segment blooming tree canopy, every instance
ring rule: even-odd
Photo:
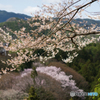
[[[32,27],[32,30],[28,33],[25,32],[26,28],[24,27],[22,28],[18,31],[14,31],[14,33],[11,29],[5,28],[10,32],[11,32],[17,36],[17,38],[15,39],[11,38],[13,37],[7,33],[2,29],[0,27],[0,35],[6,43],[10,43],[10,46],[4,46],[5,50],[11,51],[13,52],[17,52],[17,56],[13,58],[7,60],[6,62],[2,61],[2,62],[12,66],[12,68],[1,69],[3,73],[6,73],[7,70],[13,71],[14,70],[21,64],[27,62],[32,61],[39,58],[40,60],[44,62],[49,59],[55,57],[55,56],[59,51],[59,49],[69,52],[69,51],[73,51],[73,53],[72,54],[68,53],[68,58],[64,59],[61,60],[65,62],[65,63],[72,62],[73,59],[78,55],[76,51],[74,50],[80,50],[85,46],[90,43],[94,42],[98,39],[93,37],[89,38],[84,37],[87,35],[94,34],[98,35],[100,33],[99,29],[100,28],[95,25],[90,26],[92,27],[86,27],[85,25],[81,27],[79,24],[73,23],[72,20],[75,20],[76,15],[78,14],[80,15],[84,9],[90,5],[95,2],[97,2],[97,0],[93,0],[89,2],[82,4],[77,4],[82,0],[69,0],[61,3],[53,4],[49,5],[51,6],[44,5],[42,6],[40,11],[35,14],[33,18],[27,19],[27,23]],[[47,54],[47,56],[42,56],[43,54],[40,55],[34,54],[37,49],[43,49]],[[3,46],[3,42],[1,40],[0,42],[0,46]],[[44,30],[46,34],[42,34],[44,33]],[[10,54],[7,55],[11,56]]]
[[[46,66],[48,67],[38,67],[37,66],[36,71],[40,71],[38,72],[46,74],[50,76],[61,83],[62,88],[66,88],[67,86],[71,87],[72,90],[82,92],[84,91],[75,86],[76,85],[75,81],[70,78],[74,77],[71,75],[68,76],[64,73],[66,72],[61,71],[61,69],[54,66],[48,66],[50,67]]]

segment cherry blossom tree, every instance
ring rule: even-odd
[[[4,46],[5,50],[15,52],[17,52],[17,56],[13,58],[9,59],[6,61],[2,61],[2,63],[5,63],[12,66],[12,68],[1,69],[1,70],[4,74],[8,70],[13,71],[23,63],[31,61],[38,59],[44,63],[45,61],[54,57],[55,57],[56,54],[59,53],[59,49],[69,52],[66,59],[62,59],[65,63],[72,62],[72,61],[78,54],[77,55],[77,50],[80,50],[88,44],[92,43],[97,41],[97,38],[92,37],[90,38],[86,38],[87,35],[96,34],[94,35],[99,35],[100,31],[97,30],[100,28],[95,25],[93,25],[90,27],[82,26],[82,27],[77,24],[76,24],[71,21],[75,20],[76,15],[81,15],[82,11],[84,11],[84,9],[90,5],[95,2],[97,2],[97,0],[93,0],[83,4],[78,4],[81,0],[68,0],[61,3],[54,4],[48,5],[50,6],[44,5],[42,6],[40,11],[35,14],[33,18],[27,19],[27,23],[32,27],[32,30],[28,33],[25,32],[25,27],[22,28],[18,31],[14,31],[14,33],[11,29],[5,28],[10,32],[11,32],[17,36],[17,38],[15,39],[11,38],[13,37],[7,33],[2,29],[0,28],[1,35],[0,33],[0,35],[6,43],[10,44],[10,46]],[[42,49],[48,54],[45,56],[42,55],[44,54],[35,54],[35,51],[38,49]],[[0,42],[0,46],[3,46],[3,42],[1,40]],[[70,54],[70,51],[72,51],[72,54]],[[46,35],[43,33],[46,32]],[[7,55],[11,56],[10,54]]]

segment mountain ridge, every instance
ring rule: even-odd
[[[26,20],[27,18],[31,18],[32,17],[24,14],[23,14],[11,12],[8,12],[4,10],[0,10],[0,23],[3,22],[4,22],[9,19],[9,18],[14,17]]]

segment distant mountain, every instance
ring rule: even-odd
[[[92,27],[92,25],[90,24],[97,25],[95,26],[100,27],[100,20],[89,19],[87,18],[82,19],[80,18],[76,18],[78,19],[74,19],[70,22],[73,23],[79,24],[80,27],[83,27],[85,24],[85,27]],[[64,18],[63,21],[63,23],[67,23],[68,19],[69,18]],[[57,21],[59,19],[57,18],[53,18]]]
[[[14,17],[11,17],[5,21],[0,23],[0,27],[4,30],[6,31],[4,32],[8,32],[6,28],[8,28],[12,30],[13,31],[18,31],[23,27],[25,27],[26,28],[25,33],[30,33],[30,35],[32,35],[31,32],[31,30],[35,30],[37,28],[35,27],[30,27],[26,20]],[[100,28],[100,20],[85,19],[73,19],[72,22],[78,24],[80,25],[78,26],[82,26],[86,25],[87,26],[83,27],[87,29],[87,27],[92,27],[91,24],[96,24],[98,28],[99,26]],[[39,34],[40,36],[42,32],[44,34],[47,35],[49,31],[49,30],[44,30],[40,33]],[[17,37],[12,33],[9,34],[12,35],[13,39],[14,39]],[[97,36],[93,34],[87,37],[90,38],[92,36],[93,37],[97,37]],[[66,23],[67,22],[65,18],[63,22]],[[1,36],[0,39],[1,40],[3,41]],[[88,21],[87,22],[87,23],[84,22]],[[100,32],[100,29],[99,30]]]
[[[26,20],[26,18],[32,18],[30,16],[23,14],[16,13],[4,11],[5,10],[0,10],[0,23],[3,22],[7,21],[9,18],[14,17]]]
[[[72,21],[75,23],[77,23],[81,26],[83,26],[84,23],[86,26],[87,27],[92,25],[90,24],[94,24],[95,25],[96,23],[96,26],[100,27],[100,20],[87,19],[81,19],[79,18]]]
[[[17,32],[20,28],[25,27],[26,27],[26,32],[28,32],[33,28],[31,27],[30,27],[26,20],[23,20],[26,18],[20,19],[22,17],[18,18],[14,17],[11,17],[9,18],[5,21],[0,23],[0,27],[3,29],[5,29],[7,27],[13,30],[13,31],[17,30]],[[100,20],[84,19],[78,19],[80,18],[76,19],[73,19],[72,22],[78,24],[80,25],[78,26],[84,26],[85,24],[85,27],[83,28],[92,27],[91,23],[92,24],[94,24],[95,26],[95,23],[97,27],[100,27]],[[64,19],[63,22],[66,23],[67,21],[67,19]],[[20,16],[24,14],[19,14]],[[28,15],[24,15],[24,17],[26,16]],[[2,15],[0,18],[1,20]],[[56,20],[58,20],[57,17]],[[45,33],[44,31],[43,33]],[[46,32],[47,34],[47,31]]]

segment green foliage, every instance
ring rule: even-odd
[[[89,82],[89,88],[86,90],[84,91],[91,91],[93,92],[94,85],[97,83],[98,78],[100,78],[100,43],[95,43],[97,44],[93,43],[91,44],[90,44],[86,47],[82,49],[82,50],[78,52],[79,54],[73,61],[72,63],[66,64],[70,67],[71,67],[81,74],[86,80],[87,81]]]
[[[31,77],[33,78],[33,82],[36,83],[35,81],[35,77],[38,75],[36,69],[36,67],[31,68],[33,69],[31,73]]]
[[[73,100],[72,96],[69,100]]]
[[[62,59],[66,59],[67,57],[67,52],[65,52],[59,49],[59,53],[55,55],[55,59],[59,60],[57,61],[62,61]]]
[[[34,52],[33,56],[35,53],[36,55],[37,53],[38,57],[40,56],[38,55],[47,56],[47,53],[42,49],[38,49]]]
[[[19,28],[26,27],[26,31],[24,32],[30,32],[31,28],[32,29],[29,25],[25,20],[21,20],[19,21],[17,20],[15,21],[11,22],[13,21],[9,22],[10,21],[6,22],[0,23],[0,28],[1,26],[3,30],[6,30],[6,28],[12,29],[12,31],[16,31],[15,30],[17,31],[21,29]]]
[[[95,67],[93,63],[90,63],[92,62],[88,59],[87,61],[82,67],[80,71],[80,73],[84,76],[87,81],[92,82],[94,81],[96,74],[96,69],[93,67]],[[90,77],[89,78],[89,76],[90,76]]]
[[[28,96],[27,100],[39,100],[39,98],[36,93],[34,87],[32,86],[29,91],[29,98]]]
[[[45,89],[41,87],[35,88],[32,86],[29,91],[29,98],[28,96],[27,100],[56,100],[56,99],[53,94],[49,91],[45,91]]]
[[[98,80],[98,84],[95,86],[94,91],[95,92],[99,93],[98,94],[98,96],[94,96],[93,99],[94,100],[100,100],[100,77]]]
[[[34,61],[29,61],[31,62],[26,62],[21,64],[16,70],[17,71],[23,71],[25,69],[33,67],[32,66],[32,62]]]

